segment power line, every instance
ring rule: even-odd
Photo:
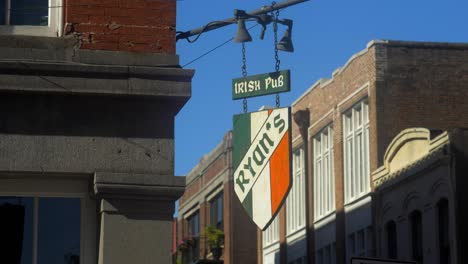
[[[187,63],[182,66],[182,68],[186,67],[186,66],[191,64],[202,58],[212,52],[225,45],[230,42],[234,39],[234,37],[230,37],[232,38],[228,39],[222,43],[204,53]],[[259,25],[257,24],[256,24],[247,29],[249,30]]]

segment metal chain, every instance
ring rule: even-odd
[[[280,68],[280,62],[278,54],[278,49],[277,45],[278,41],[277,33],[278,29],[278,22],[277,22],[279,18],[279,9],[278,9],[275,14],[272,10],[273,23],[274,39],[274,44],[275,64],[275,71],[278,72],[279,72]],[[276,95],[276,107],[279,108],[280,106],[280,97],[278,92]],[[276,3],[277,2],[272,2],[272,6],[273,8]]]
[[[241,66],[242,71],[242,75],[245,79],[247,76],[247,70],[246,57],[246,53],[245,44],[243,41],[242,46],[242,68]],[[243,101],[243,112],[246,113],[247,113],[247,99],[244,98]]]

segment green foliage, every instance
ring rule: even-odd
[[[221,246],[224,242],[224,232],[221,230],[216,228],[216,227],[209,225],[210,226],[206,226],[201,235],[205,240],[210,247],[212,248],[216,248]]]

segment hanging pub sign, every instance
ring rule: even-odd
[[[242,205],[248,214],[260,229],[265,230],[276,216],[292,185],[291,166],[291,131],[290,108],[288,107],[234,115],[233,120],[233,154],[234,180],[234,190]]]
[[[251,97],[266,95],[275,93],[290,92],[290,70],[284,70],[282,71],[273,72],[262,74],[248,76],[241,78],[237,78],[232,80],[232,98],[233,100]]]

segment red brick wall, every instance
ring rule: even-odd
[[[199,177],[193,181],[187,186],[186,187],[185,191],[181,198],[179,200],[179,204],[181,205],[183,204],[199,191],[201,188],[201,178]]]
[[[176,0],[65,0],[65,35],[75,34],[81,38],[81,49],[146,52],[163,53],[175,54],[175,48],[176,3]]]
[[[204,179],[203,181],[206,185],[207,184],[214,178],[223,170],[226,169],[226,158],[223,154],[223,156],[221,156],[216,160],[205,170],[203,175]]]
[[[370,166],[371,172],[381,166],[385,151],[393,138],[404,129],[412,127],[447,129],[458,127],[468,127],[468,120],[465,116],[468,111],[468,55],[468,45],[431,44],[405,43],[390,42],[390,43],[375,44],[364,53],[355,57],[348,66],[331,81],[312,90],[302,97],[293,107],[293,112],[308,108],[310,112],[310,126],[309,134],[313,136],[326,126],[333,123],[334,135],[334,148],[336,204],[336,232],[337,262],[345,262],[345,221],[343,209],[344,205],[342,114],[354,104],[367,96],[369,103],[370,143]],[[309,152],[309,169],[307,177],[313,180],[313,145],[311,141]],[[293,121],[293,139],[299,136],[298,126]],[[366,89],[356,92],[361,87],[367,83],[370,85]],[[313,196],[309,201],[313,203]]]
[[[404,129],[412,127],[421,127],[447,130],[451,128],[461,127],[468,128],[468,118],[466,118],[468,111],[468,44],[464,48],[458,47],[448,47],[441,45],[429,45],[410,47],[396,46],[381,47],[379,52],[387,61],[386,66],[382,67],[380,79],[377,89],[377,102],[378,150],[377,156],[381,165],[387,147],[393,138]]]
[[[343,212],[344,204],[343,158],[342,133],[342,114],[355,104],[364,98],[369,97],[369,106],[370,116],[372,116],[373,106],[375,101],[374,94],[376,70],[375,69],[375,51],[372,46],[368,51],[352,60],[342,72],[334,76],[333,80],[313,89],[298,101],[293,107],[293,113],[299,110],[308,108],[310,112],[310,126],[309,133],[312,137],[328,125],[333,123],[334,137],[334,160],[336,213],[336,235],[337,263],[345,262],[345,221]],[[313,140],[310,138],[309,151],[309,159],[308,180],[311,181],[309,186],[310,196],[309,201],[311,205],[309,209],[311,216],[309,230],[313,230],[313,169]],[[300,136],[298,126],[293,121],[293,138]],[[370,123],[370,141],[376,141],[371,138],[375,135],[375,125]],[[371,160],[371,169],[377,167],[376,160]],[[375,151],[371,146],[370,153],[371,158],[374,155]],[[369,86],[361,90],[367,83]],[[308,234],[314,237],[314,233]]]

